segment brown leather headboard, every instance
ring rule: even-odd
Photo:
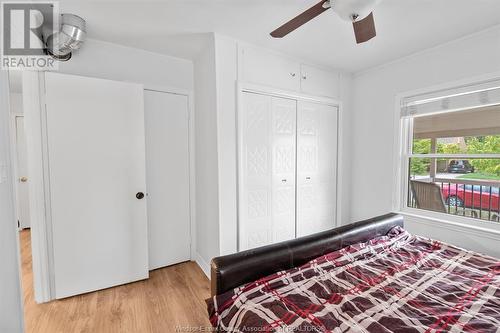
[[[311,260],[328,253],[356,243],[367,241],[376,237],[386,235],[390,229],[396,226],[404,227],[403,216],[393,213],[358,222],[312,235],[249,250],[229,255],[213,258],[211,262],[211,295],[218,295],[244,284],[269,275],[273,273],[302,265]]]

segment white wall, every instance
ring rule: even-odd
[[[92,39],[88,39],[80,50],[76,51],[68,62],[63,62],[59,63],[59,72],[64,73],[138,83],[154,87],[158,86],[163,87],[171,87],[191,91],[193,90],[193,65],[191,61],[172,57],[164,55]]]
[[[219,176],[219,193],[220,205],[219,203],[220,215],[219,227],[220,233],[220,254],[223,255],[237,252],[237,158],[236,135],[236,116],[237,112],[236,95],[236,82],[238,78],[237,41],[215,33],[216,86],[217,90],[217,113]]]
[[[10,119],[8,102],[9,96],[8,80],[6,71],[0,71],[0,186],[0,294],[0,332],[10,332],[14,333],[23,331],[23,316],[19,269],[19,257],[18,242],[14,211],[14,199],[11,169],[9,128],[9,119]]]
[[[197,263],[208,273],[210,260],[216,256],[233,253],[237,250],[237,217],[236,138],[236,96],[237,64],[237,44],[235,40],[216,34],[211,34],[211,41],[195,60],[194,65],[195,88],[196,170],[196,208],[197,230],[196,238],[197,256]]]
[[[353,119],[351,135],[352,146],[351,205],[351,220],[357,220],[374,216],[393,210],[392,197],[396,172],[393,168],[395,151],[393,145],[395,133],[394,119],[397,94],[464,79],[477,77],[495,72],[500,72],[500,26],[492,29],[460,39],[371,70],[355,75],[353,101]],[[460,245],[469,235],[462,234],[461,230],[440,228],[434,224],[433,228],[416,225],[419,221],[411,220],[407,225],[411,232],[413,228],[419,233]],[[500,255],[498,247],[498,238],[491,239],[484,233],[475,240],[485,243],[474,247],[474,242],[469,242],[470,248],[485,252],[485,248],[490,249],[489,253]]]
[[[237,144],[236,140],[237,90],[236,82],[241,79],[238,75],[238,45],[243,42],[215,33],[216,84],[217,92],[217,118],[219,169],[219,209],[220,255],[234,253],[237,249]],[[342,174],[339,178],[340,185],[339,194],[345,200],[341,200],[341,218],[339,225],[349,221],[350,209],[350,140],[349,136],[351,119],[351,108],[352,78],[350,73],[340,73],[339,92],[335,92],[342,104],[341,132],[346,136],[345,140],[341,140],[341,149],[343,153],[339,162]],[[267,52],[263,48],[261,52]]]
[[[22,94],[23,93],[10,93],[10,109],[11,113],[17,114],[21,114],[23,113]]]
[[[340,206],[341,214],[340,219],[337,224],[340,226],[351,222],[351,206],[352,204],[350,199],[351,191],[351,176],[352,172],[351,168],[352,150],[352,141],[351,132],[353,117],[353,79],[351,73],[341,73],[340,78],[340,84],[339,99],[342,104],[340,112],[341,118],[339,124],[339,130],[340,134],[339,147],[340,156],[339,163],[339,172],[338,182],[339,186]]]
[[[209,263],[212,258],[219,255],[219,204],[218,181],[219,174],[218,165],[217,124],[217,102],[215,78],[216,74],[215,46],[212,42],[198,55],[194,62],[194,73],[195,83],[194,87],[195,99],[195,149],[196,197],[195,201],[196,227],[196,247],[197,251],[196,260],[208,276],[209,273]]]

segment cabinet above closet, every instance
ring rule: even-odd
[[[324,96],[339,99],[339,85],[340,76],[338,72],[302,63],[294,59],[263,49],[256,47],[243,45],[239,45],[239,55],[238,59],[239,65],[239,80],[245,82],[253,83],[290,91],[303,93],[316,96]]]

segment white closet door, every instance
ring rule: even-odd
[[[149,266],[150,270],[188,260],[190,259],[190,222],[189,181],[188,100],[187,96],[146,90],[144,93],[145,105],[147,189],[148,193],[149,255]]]
[[[299,101],[297,119],[297,237],[299,237],[326,230],[335,226],[336,216],[337,154],[337,133],[338,111],[337,107],[309,102]]]
[[[45,77],[49,175],[55,286],[56,299],[66,297],[143,279],[148,277],[148,240],[146,210],[146,198],[140,199],[140,193],[146,191],[145,170],[145,150],[143,89],[141,85],[107,80],[52,73],[46,73]]]
[[[240,159],[239,178],[239,249],[243,250],[260,246],[295,237],[295,153],[296,101],[246,92],[242,94],[241,109],[239,115],[239,149]]]
[[[295,100],[272,97],[271,100],[272,124],[271,132],[272,146],[272,200],[273,242],[283,241],[295,238],[295,183],[296,127],[297,103]]]

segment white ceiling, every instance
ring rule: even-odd
[[[351,24],[342,20],[329,10],[283,39],[272,39],[268,33],[294,16],[318,2],[320,0],[174,0],[152,1],[75,1],[65,0],[60,2],[62,11],[80,15],[88,21],[88,37],[185,58],[192,58],[203,46],[208,32],[215,32],[286,53],[316,63],[355,72],[375,66],[443,43],[500,24],[500,0],[383,0],[374,11],[378,37],[364,44],[356,45]]]

